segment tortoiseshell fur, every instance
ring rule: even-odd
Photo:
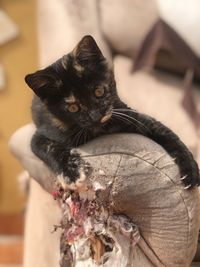
[[[33,119],[37,129],[35,135],[33,136],[31,146],[34,153],[57,175],[62,175],[67,183],[75,182],[79,178],[80,168],[87,173],[89,171],[89,167],[79,155],[74,155],[70,154],[71,149],[83,144],[96,137],[105,134],[120,133],[120,132],[141,134],[150,138],[162,146],[174,158],[180,169],[181,176],[184,177],[183,182],[186,187],[190,188],[200,184],[198,166],[191,153],[178,137],[178,136],[161,123],[150,117],[144,114],[139,113],[131,109],[124,103],[119,98],[117,93],[113,70],[109,65],[94,40],[91,36],[85,36],[71,53],[64,56],[53,64],[32,74],[27,75],[25,79],[30,88],[35,92],[32,108]]]

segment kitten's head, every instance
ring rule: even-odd
[[[113,71],[99,49],[94,39],[90,36],[85,36],[78,44],[72,52],[64,56],[53,64],[44,69],[38,71],[25,77],[26,82],[35,93],[47,106],[51,113],[63,122],[71,122],[79,125],[82,127],[92,127],[95,125],[102,125],[111,118],[112,107],[114,102],[117,98],[116,88]]]

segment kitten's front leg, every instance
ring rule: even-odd
[[[31,147],[34,154],[42,160],[57,176],[62,176],[65,183],[70,184],[80,179],[83,179],[83,176],[87,176],[90,172],[91,168],[89,164],[82,159],[79,154],[70,153],[72,148],[68,145],[61,144],[40,134],[41,133],[36,132],[32,139],[31,143]]]
[[[128,132],[137,133],[141,134],[150,138],[162,146],[170,155],[175,161],[179,167],[181,176],[181,179],[185,186],[185,188],[190,188],[200,185],[200,177],[198,165],[194,159],[192,154],[185,145],[179,138],[176,134],[160,122],[144,114],[139,113],[134,111],[129,108],[123,103],[121,101],[113,113],[118,118],[120,118],[120,123],[114,125],[112,130],[116,132]]]

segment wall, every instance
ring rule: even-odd
[[[15,213],[20,211],[23,207],[21,194],[19,193],[16,177],[22,169],[20,165],[13,157],[10,153],[7,144],[12,133],[18,128],[31,121],[30,110],[30,106],[32,94],[24,82],[24,77],[26,73],[31,72],[37,68],[37,49],[36,26],[36,0],[19,0],[15,1],[11,0],[1,0],[1,6],[18,26],[20,30],[20,35],[14,40],[0,47],[0,62],[4,65],[6,73],[6,89],[0,92],[0,213]]]

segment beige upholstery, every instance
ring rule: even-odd
[[[156,0],[124,0],[123,2],[120,0],[100,0],[99,3],[99,7],[101,26],[104,35],[106,39],[113,49],[119,53],[126,55],[130,57],[134,58],[144,38],[153,25],[157,20],[159,16],[158,7]]]
[[[107,41],[116,52],[134,58],[143,40],[148,32],[156,21],[161,18],[176,30],[179,35],[186,41],[198,56],[200,55],[200,35],[199,28],[200,18],[199,14],[200,4],[198,0],[184,0],[175,2],[172,0],[122,0],[100,0],[98,2],[101,26],[102,31]],[[187,17],[187,20],[184,18]]]
[[[139,111],[150,115],[161,121],[177,133],[180,137],[194,154],[200,161],[200,152],[198,148],[199,144],[199,135],[192,121],[182,105],[182,101],[184,93],[183,86],[183,80],[178,77],[172,76],[163,72],[155,71],[139,71],[133,75],[130,73],[132,62],[130,59],[120,56],[115,59],[115,74],[117,82],[119,95],[127,103],[133,108]],[[200,103],[200,95],[199,86],[192,85],[195,95],[195,99],[197,103]]]

